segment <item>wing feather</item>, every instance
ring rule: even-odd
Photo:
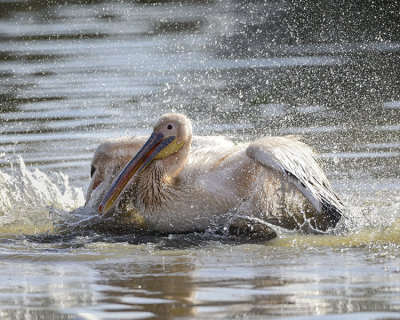
[[[332,223],[336,224],[341,218],[343,211],[343,204],[332,188],[327,178],[319,164],[320,162],[319,158],[313,150],[307,145],[301,142],[295,137],[266,137],[257,140],[251,143],[246,150],[247,155],[258,162],[262,165],[281,173],[285,177],[306,197],[318,212],[326,214]]]

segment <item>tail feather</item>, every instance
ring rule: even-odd
[[[338,199],[337,203],[335,203],[324,198],[322,198],[321,201],[322,207],[321,211],[327,215],[330,220],[332,224],[336,225],[341,219],[343,214],[343,206],[339,199]]]

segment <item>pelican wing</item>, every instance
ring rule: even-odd
[[[259,139],[251,143],[246,150],[247,155],[265,167],[272,169],[280,173],[302,193],[310,202],[318,212],[326,214],[331,221],[336,224],[340,220],[343,210],[343,204],[333,190],[328,180],[320,166],[318,157],[310,147],[299,141],[297,137],[288,136],[286,137],[267,137]]]

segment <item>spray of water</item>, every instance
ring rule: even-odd
[[[68,177],[62,173],[46,174],[36,169],[30,170],[27,168],[22,158],[18,157],[16,164],[0,169],[0,232],[3,234],[12,234],[19,233],[28,234],[51,231],[53,230],[53,222],[50,212],[52,208],[65,212],[70,211],[84,204],[84,194],[82,190],[70,185]]]

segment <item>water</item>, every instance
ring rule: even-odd
[[[400,51],[398,4],[338,3],[329,1],[293,3],[288,2],[194,1],[187,2],[139,1],[135,2],[79,1],[12,1],[1,1],[0,13],[0,319],[101,319],[186,318],[312,319],[318,316],[327,319],[397,319],[400,306],[400,226],[399,213],[400,99],[398,70]],[[211,233],[163,236],[137,234],[124,230],[117,232],[104,225],[85,221],[71,222],[66,215],[84,204],[84,195],[89,182],[90,160],[96,146],[105,138],[126,135],[148,135],[153,122],[164,112],[183,112],[193,119],[195,135],[224,135],[236,141],[248,141],[262,135],[299,134],[322,155],[328,176],[347,206],[347,233],[321,236],[282,232],[276,240],[253,244]]]

